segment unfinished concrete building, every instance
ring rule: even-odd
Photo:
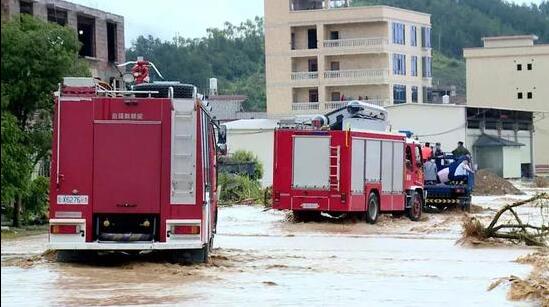
[[[20,14],[29,14],[47,21],[56,23],[63,26],[67,26],[75,30],[82,45],[79,54],[89,62],[93,76],[108,81],[112,78],[121,75],[115,65],[125,61],[124,35],[124,17],[114,14],[61,0],[1,0],[2,21]]]

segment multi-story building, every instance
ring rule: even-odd
[[[75,30],[82,45],[79,54],[89,62],[93,76],[108,81],[112,78],[121,75],[115,64],[125,62],[124,31],[124,17],[118,15],[60,0],[1,0],[2,20],[7,19],[19,14],[29,14],[47,21],[56,23],[63,26],[67,26]]]
[[[431,67],[430,14],[385,6],[350,7],[350,1],[334,0],[265,0],[265,40],[267,95],[267,111],[270,116],[303,113],[322,113],[340,107],[350,100],[360,100],[380,105],[429,102],[431,98]]]
[[[549,174],[549,89],[547,77],[549,76],[549,44],[534,44],[538,37],[532,35],[514,36],[487,37],[483,39],[484,47],[464,49],[464,57],[466,58],[467,106],[482,109],[497,109],[508,110],[530,114],[528,123],[513,125],[498,124],[499,121],[486,122],[486,125],[492,125],[498,130],[500,135],[511,134],[511,141],[516,141],[515,136],[524,133],[532,133],[531,144],[524,142],[524,149],[528,150],[531,145],[536,174]],[[523,154],[523,161],[528,157]],[[491,127],[480,127],[480,129],[486,129]]]

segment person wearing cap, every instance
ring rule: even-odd
[[[465,181],[468,179],[468,175],[469,173],[473,174],[474,172],[472,168],[471,167],[471,160],[470,155],[465,155],[455,162],[452,163],[449,168],[449,179],[453,181]]]
[[[459,141],[458,144],[457,148],[452,151],[453,156],[454,154],[454,159],[456,160],[466,155],[470,155],[470,153],[468,149],[464,147],[464,143],[461,141]]]

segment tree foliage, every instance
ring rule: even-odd
[[[1,164],[2,204],[12,204],[16,198],[26,200],[35,192],[43,190],[43,183],[31,182],[31,176],[33,169],[37,163],[48,156],[51,148],[51,116],[53,108],[53,94],[64,76],[90,76],[88,65],[77,57],[80,45],[74,30],[51,23],[39,20],[27,15],[21,16],[2,23],[1,34],[1,95],[2,127]],[[33,195],[34,199],[41,199],[42,195]],[[35,188],[39,183],[42,189]],[[35,209],[30,204],[28,209]]]
[[[481,37],[490,36],[522,34],[537,34],[542,42],[549,42],[549,1],[545,0],[540,4],[519,5],[515,3],[499,0],[389,0],[353,0],[353,6],[376,5],[381,4],[430,13],[432,21],[432,47],[447,56],[457,58],[461,57],[463,48],[481,46]]]
[[[263,18],[257,17],[253,20],[248,20],[237,26],[227,22],[222,29],[214,28],[207,29],[207,37],[193,39],[180,37],[176,37],[171,41],[162,41],[151,36],[145,37],[141,36],[136,39],[126,54],[127,59],[134,59],[141,55],[154,63],[164,76],[166,80],[176,80],[193,84],[199,87],[202,92],[208,92],[208,78],[218,78],[220,94],[241,94],[249,96],[244,106],[248,110],[252,111],[265,110],[264,48]]]

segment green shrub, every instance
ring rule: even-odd
[[[236,163],[242,163],[253,162],[255,166],[255,169],[253,174],[251,177],[252,180],[258,180],[262,178],[263,176],[263,166],[256,155],[253,153],[249,151],[242,150],[238,150],[233,153],[228,159],[229,162]]]
[[[23,215],[24,223],[27,224],[32,224],[41,223],[47,220],[47,215],[49,199],[48,193],[49,183],[49,179],[43,176],[39,176],[32,181],[26,194],[23,199],[23,203],[25,208]]]
[[[221,185],[221,189],[219,197],[219,203],[222,205],[236,204],[246,202],[256,202],[263,199],[263,192],[259,183],[257,180],[253,180],[246,176],[233,174],[221,173],[219,176],[219,184]]]

